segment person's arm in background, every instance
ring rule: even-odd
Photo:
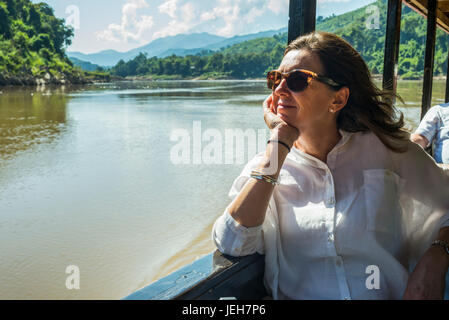
[[[410,140],[420,145],[423,149],[427,148],[434,138],[437,132],[439,119],[438,110],[438,106],[434,106],[429,109],[421,121],[418,127],[415,132],[410,135]]]
[[[416,143],[422,147],[424,149],[426,149],[429,145],[430,143],[428,139],[424,136],[420,134],[414,133],[412,135],[411,133],[410,139],[411,141]],[[446,170],[449,170],[449,164],[437,163],[440,167]]]
[[[428,111],[425,115],[416,131],[410,135],[410,140],[415,143],[419,144],[424,150],[428,147],[434,138],[437,132],[439,119],[438,110],[438,106],[435,106],[428,110]],[[439,166],[445,170],[449,170],[449,164],[437,163]]]
[[[429,140],[424,136],[420,134],[414,133],[412,133],[410,137],[410,139],[411,141],[416,143],[422,147],[424,149],[428,147],[429,145]]]

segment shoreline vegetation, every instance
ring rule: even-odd
[[[110,81],[111,75],[107,72],[88,72],[76,67],[66,54],[66,48],[71,44],[74,33],[73,28],[66,25],[65,20],[55,17],[53,8],[43,2],[34,4],[29,0],[0,0],[0,85],[39,85],[54,84],[58,85],[73,84],[84,84],[96,81]]]

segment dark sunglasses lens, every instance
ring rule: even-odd
[[[281,75],[279,72],[274,71],[270,71],[267,75],[267,86],[268,88],[273,90],[274,89],[278,86],[281,81],[282,76]]]
[[[287,84],[290,90],[297,92],[303,90],[307,87],[308,83],[308,78],[309,76],[301,72],[297,71],[298,72],[293,72],[287,79]]]

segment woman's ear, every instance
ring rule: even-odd
[[[346,105],[349,98],[350,93],[349,88],[345,86],[341,88],[337,91],[335,93],[331,108],[332,112],[336,112],[340,110]]]

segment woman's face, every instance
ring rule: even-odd
[[[330,86],[317,80],[312,80],[306,89],[300,92],[294,92],[289,89],[285,79],[283,79],[273,93],[273,105],[279,117],[290,125],[303,130],[311,126],[317,126],[322,127],[336,121],[336,114],[331,112],[332,107],[336,93]],[[292,50],[286,54],[281,63],[278,70],[282,72],[288,72],[295,69],[304,69],[312,71],[320,75],[325,75],[323,66],[318,56],[307,50]]]

